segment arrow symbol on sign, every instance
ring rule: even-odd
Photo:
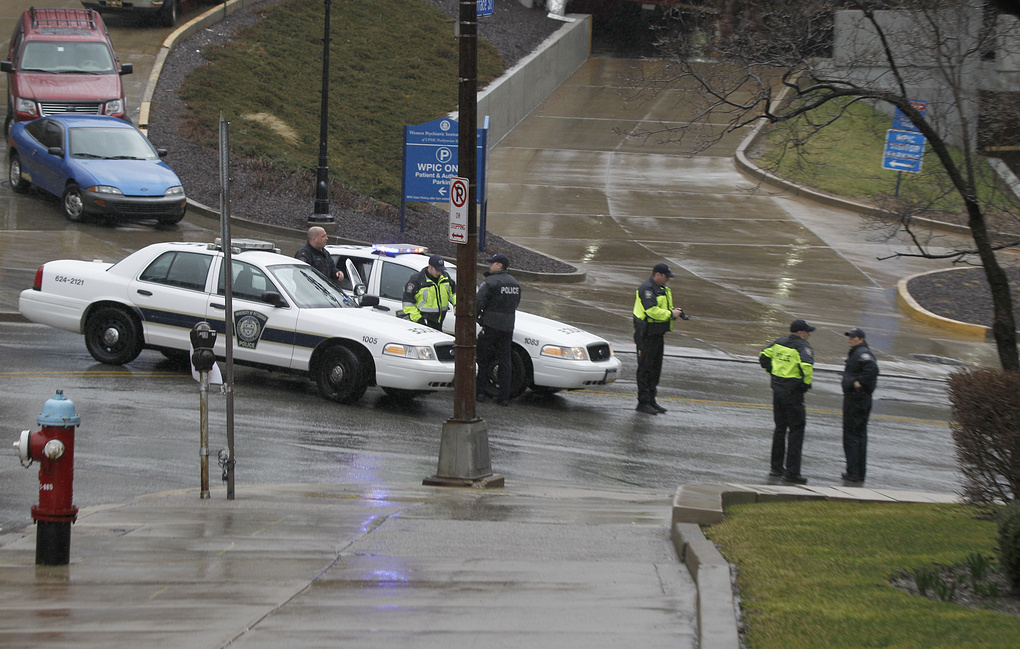
[[[438,192],[441,196],[445,196],[447,192],[447,188],[444,186],[438,190]]]
[[[900,167],[909,168],[915,166],[912,164],[899,162],[895,160],[890,160],[888,163],[889,166],[894,167]]]

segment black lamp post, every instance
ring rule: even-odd
[[[325,13],[324,18],[323,59],[320,122],[320,140],[319,161],[317,170],[314,212],[308,219],[308,223],[323,223],[332,222],[333,218],[329,212],[328,187],[328,154],[327,150],[328,134],[329,62],[330,36],[330,16],[331,0],[324,0]]]

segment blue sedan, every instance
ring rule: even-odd
[[[156,149],[139,129],[117,118],[105,116],[56,115],[11,125],[8,156],[10,185],[16,192],[24,192],[34,185],[60,198],[65,215],[70,221],[79,222],[91,214],[109,221],[154,219],[163,224],[176,224],[183,218],[186,210],[186,197],[179,178],[162,159],[167,150]]]

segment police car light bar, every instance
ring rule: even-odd
[[[428,247],[397,244],[373,244],[372,249],[378,254],[383,254],[389,256],[395,256],[399,254],[428,254]]]
[[[232,252],[240,252],[252,250],[273,252],[279,254],[281,249],[275,247],[273,243],[269,242],[250,239],[241,238],[239,239],[231,239],[231,248]],[[222,239],[218,236],[211,247],[216,250],[222,250]]]

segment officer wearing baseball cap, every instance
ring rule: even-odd
[[[428,265],[418,273],[411,276],[405,287],[402,300],[402,316],[414,322],[423,324],[438,330],[442,330],[443,321],[451,306],[456,304],[456,284],[446,271],[444,259],[439,254],[432,254],[429,259]]]
[[[790,324],[790,334],[775,341],[758,355],[760,364],[770,375],[770,383],[773,394],[774,429],[772,446],[770,475],[797,484],[806,484],[807,480],[801,474],[801,454],[806,421],[804,393],[811,388],[813,373],[813,349],[807,340],[815,328],[800,318]]]
[[[865,331],[856,327],[844,333],[848,337],[849,351],[842,376],[843,404],[843,444],[846,461],[846,470],[841,477],[848,482],[864,482],[866,470],[867,426],[872,404],[872,394],[876,386],[879,372],[877,362],[867,343]]]
[[[510,261],[506,254],[496,253],[488,258],[489,269],[483,282],[479,285],[476,296],[476,308],[478,320],[482,328],[477,340],[477,353],[476,398],[480,401],[487,400],[490,375],[496,365],[498,385],[497,403],[504,406],[508,404],[511,395],[512,373],[511,346],[516,312],[521,296],[521,286],[507,271]]]
[[[653,415],[668,412],[656,400],[658,382],[660,378],[664,346],[664,334],[673,329],[673,322],[679,318],[687,319],[682,309],[674,305],[672,291],[665,285],[675,275],[664,262],[653,265],[651,277],[638,287],[633,309],[634,337],[638,355],[637,379],[638,395],[637,412]]]

